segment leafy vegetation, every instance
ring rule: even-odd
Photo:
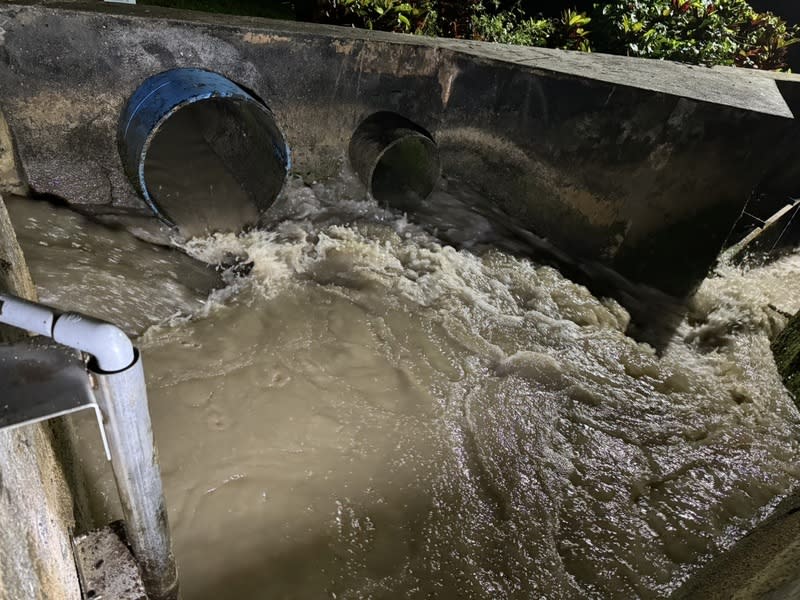
[[[329,21],[361,27],[408,33],[416,32],[420,33],[424,32],[429,19],[435,19],[433,0],[425,0],[413,2],[405,0],[332,0],[323,9],[323,13]]]
[[[517,4],[512,9],[491,13],[481,5],[473,18],[472,38],[488,41],[521,45],[548,47],[587,51],[591,50],[588,26],[592,19],[586,14],[567,9],[557,18],[534,18],[526,16]]]
[[[798,28],[769,13],[758,13],[744,0],[619,0],[594,4],[587,12],[566,9],[557,17],[526,14],[518,0],[514,5],[498,0],[483,2],[435,0],[323,0],[332,7],[328,14],[332,22],[406,32],[440,35],[514,44],[610,53],[673,60],[697,64],[722,64],[764,69],[785,69],[787,47],[798,42]]]
[[[745,0],[637,0],[613,2],[603,6],[596,5],[593,14],[596,31],[595,49],[599,51],[704,64],[723,64],[765,69],[777,69],[784,66],[787,48],[798,41],[798,31],[770,13],[756,13]]]
[[[800,29],[769,13],[759,13],[744,0],[612,0],[606,3],[587,0],[138,0],[147,4],[290,19],[294,13],[299,18],[343,25],[398,32],[463,38],[513,44],[609,53],[711,65],[719,64],[762,69],[786,69],[787,49],[798,42]],[[533,12],[546,9],[546,15]]]

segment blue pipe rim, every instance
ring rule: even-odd
[[[282,141],[282,147],[273,144],[274,153],[285,166],[282,185],[288,179],[292,164],[291,150],[276,122],[274,114],[263,101],[224,75],[212,70],[195,67],[178,67],[152,75],[140,83],[130,98],[132,99],[142,86],[155,77],[162,77],[175,72],[203,72],[223,79],[240,93],[213,91],[194,95],[176,104],[153,124],[143,142],[142,147],[136,160],[136,181],[144,201],[157,218],[172,228],[179,227],[156,204],[147,186],[145,175],[145,161],[152,142],[165,122],[179,111],[194,104],[220,98],[254,107],[267,116],[274,123]],[[124,128],[118,128],[120,148],[126,142],[130,126],[140,109],[152,96],[165,87],[174,84],[174,81],[167,80],[152,90],[130,111],[128,105],[124,106],[123,113],[130,112]]]

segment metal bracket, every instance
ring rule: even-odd
[[[0,345],[0,381],[3,385],[0,395],[0,430],[14,428],[89,409],[94,409],[106,454],[110,461],[110,450],[103,423],[103,417],[95,399],[91,378],[80,353],[42,337],[36,337],[14,345]]]

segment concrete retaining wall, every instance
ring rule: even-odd
[[[9,431],[0,431],[0,539],[0,600],[35,600],[79,600],[80,592],[71,546],[71,530],[74,526],[71,498],[49,424],[27,426]],[[35,291],[26,267],[3,202],[0,197],[0,290],[35,299]],[[7,343],[19,338],[21,331],[0,327],[0,343]]]
[[[794,119],[773,79],[739,69],[691,67],[658,61],[387,34],[312,25],[176,12],[142,6],[30,3],[0,5],[0,101],[16,137],[24,173],[34,191],[61,196],[70,202],[142,206],[122,171],[116,145],[117,120],[125,101],[146,76],[177,66],[198,66],[218,71],[259,94],[274,111],[294,152],[296,172],[321,180],[340,170],[351,133],[363,117],[379,110],[397,111],[432,132],[441,146],[445,174],[475,186],[515,221],[577,259],[608,266],[632,281],[681,297],[692,291],[707,272],[752,191],[772,161],[774,149]]]

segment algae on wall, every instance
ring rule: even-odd
[[[71,530],[74,524],[71,499],[48,426],[39,424],[0,432],[0,600],[36,599],[41,600],[80,600],[80,590],[71,545]],[[0,290],[31,299],[35,299],[35,291],[3,202],[0,197]],[[0,328],[0,344],[19,340],[23,333],[9,328]]]
[[[772,344],[772,349],[777,367],[786,387],[792,396],[796,404],[800,409],[800,311],[790,321],[785,329],[775,339]]]

